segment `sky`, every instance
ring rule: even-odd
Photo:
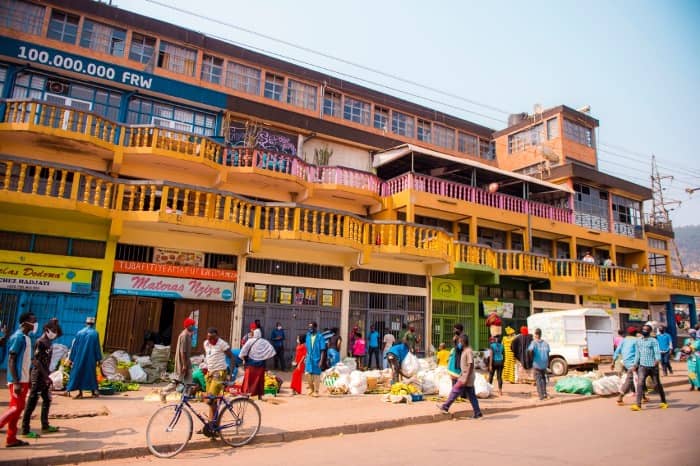
[[[592,116],[600,121],[597,139],[600,171],[649,187],[653,153],[663,180],[663,195],[675,226],[700,224],[700,160],[693,142],[700,126],[700,0],[544,1],[400,0],[339,2],[314,0],[267,0],[263,2],[217,0],[111,0],[115,6],[166,21],[331,74],[498,130],[506,127],[508,113],[533,112],[535,103],[547,108],[563,104],[575,108],[590,106]],[[699,188],[693,195],[685,190]]]

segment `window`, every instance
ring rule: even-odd
[[[433,126],[433,143],[437,145],[451,150],[454,149],[455,139],[455,133],[453,129],[441,125],[435,124]]]
[[[324,115],[340,118],[341,116],[341,95],[330,91],[324,91],[324,98],[323,111]]]
[[[365,125],[370,125],[370,104],[350,97],[346,96],[344,102],[344,111],[343,115],[344,119]]]
[[[580,144],[585,145],[589,147],[594,147],[592,130],[591,129],[576,123],[569,121],[571,120],[564,119],[564,137]]]
[[[221,84],[221,79],[223,67],[223,59],[209,55],[204,54],[202,62],[201,79],[215,84]]]
[[[479,140],[480,150],[480,158],[487,160],[491,160],[495,159],[495,144],[496,143],[484,140]]]
[[[641,236],[641,203],[637,201],[619,196],[612,195],[612,207],[615,233],[633,237],[637,236]]]
[[[206,136],[213,136],[215,127],[216,117],[214,114],[206,113],[200,111],[153,100],[137,97],[130,99],[127,115],[127,124],[154,125]]]
[[[158,57],[158,67],[181,74],[190,76],[194,76],[197,51],[163,41],[160,41],[160,49]]]
[[[392,111],[392,132],[397,134],[410,137],[414,137],[414,119],[412,116],[396,111]]]
[[[431,122],[419,119],[418,118],[417,129],[417,138],[418,140],[430,143],[431,141]]]
[[[544,135],[543,133],[544,127],[542,123],[541,123],[508,136],[508,153],[520,152],[530,147],[538,146],[543,141]]]
[[[0,26],[27,33],[36,35],[40,35],[43,27],[45,7],[18,0],[2,0],[0,3]]]
[[[575,220],[576,224],[589,228],[604,231],[609,231],[609,218],[608,193],[582,184],[574,183],[575,199],[574,204]]]
[[[5,67],[0,66],[0,95],[3,95],[5,82],[7,77],[7,68]]]
[[[374,127],[386,132],[389,128],[388,124],[389,118],[389,110],[381,107],[375,106],[374,115]]]
[[[66,13],[57,10],[53,10],[51,16],[48,30],[47,37],[51,39],[55,39],[67,43],[72,44],[76,44],[79,20],[79,16]]]
[[[317,88],[314,86],[290,79],[288,80],[287,99],[287,103],[309,110],[316,110]]]
[[[264,96],[271,99],[281,101],[284,88],[284,77],[272,74],[266,73],[265,80]]]
[[[80,43],[81,47],[92,49],[92,50],[120,57],[124,55],[126,32],[125,30],[98,23],[85,19],[83,25]]]
[[[261,70],[250,67],[233,62],[228,62],[227,69],[226,86],[236,90],[255,95],[260,95]]]
[[[458,150],[459,152],[475,156],[478,154],[478,138],[474,136],[460,132],[458,140]]]
[[[131,45],[129,55],[129,60],[137,61],[143,64],[147,64],[152,60],[154,53],[156,42],[155,38],[139,34],[133,31],[132,36]]]
[[[667,248],[667,243],[666,241],[654,238],[648,238],[648,245],[650,248],[666,250]]]
[[[548,140],[554,139],[560,137],[559,132],[559,125],[558,118],[556,117],[546,121],[547,135]]]

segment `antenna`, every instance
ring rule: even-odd
[[[651,180],[653,197],[652,200],[652,214],[650,220],[650,224],[657,227],[665,230],[672,231],[672,224],[669,213],[673,208],[667,210],[667,206],[680,206],[682,201],[674,200],[665,200],[662,193],[665,189],[661,183],[665,180],[673,180],[673,176],[667,175],[664,176],[660,175],[656,162],[655,155],[652,154],[652,169]],[[683,263],[675,240],[671,238],[671,245],[677,261],[680,267],[680,273],[683,274],[685,272]]]

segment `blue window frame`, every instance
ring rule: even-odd
[[[55,39],[70,44],[75,44],[76,42],[78,32],[79,16],[67,13],[57,10],[53,10],[50,19],[47,37],[51,39]]]
[[[152,125],[205,136],[214,136],[217,115],[193,109],[164,102],[134,96],[129,102],[127,120],[128,124]]]

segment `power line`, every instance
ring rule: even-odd
[[[644,154],[627,149],[621,146],[617,146],[604,143],[598,140],[599,151],[605,151],[599,147],[604,146],[630,154],[639,156],[637,158],[633,158],[628,156],[624,156],[618,153],[607,151],[609,153],[617,155],[621,157],[630,159],[630,160],[647,162],[650,158],[650,154]],[[700,177],[700,170],[694,170],[689,167],[683,167],[676,165],[673,169],[678,169],[686,171],[691,171],[697,173]],[[668,163],[668,167],[660,164],[657,165],[662,168],[669,169],[674,164]]]

